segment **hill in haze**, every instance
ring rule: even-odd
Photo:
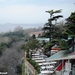
[[[6,32],[11,30],[12,31],[13,31],[15,27],[20,26],[24,28],[22,29],[34,28],[39,28],[43,26],[44,24],[43,23],[33,24],[14,24],[9,23],[5,24],[0,24],[0,32]]]

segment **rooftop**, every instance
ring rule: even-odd
[[[46,59],[48,61],[61,60],[66,59],[70,59],[69,56],[72,52],[68,50],[63,50],[58,52]]]

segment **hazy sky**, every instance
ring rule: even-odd
[[[49,19],[49,14],[44,11],[48,10],[52,10],[51,9],[57,10],[58,9],[62,9],[62,13],[61,14],[65,17],[63,18],[67,18],[70,14],[71,12],[75,10],[75,4],[74,6],[75,0],[0,0],[0,24],[5,24],[9,23],[18,24],[32,24],[43,23],[47,22],[48,17]],[[5,27],[9,27],[8,29],[11,29],[11,25],[10,28],[9,26],[3,25]],[[32,27],[34,27],[33,24]],[[27,27],[29,27],[28,25]]]

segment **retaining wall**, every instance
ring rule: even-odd
[[[32,65],[26,60],[26,52],[25,55],[25,75],[36,75],[36,71]]]

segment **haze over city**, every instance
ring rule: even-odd
[[[63,20],[69,16],[71,12],[75,10],[75,6],[74,4],[75,0],[0,0],[0,32],[3,32],[8,31],[13,29],[17,26],[19,25],[24,28],[28,28],[33,27],[31,28],[36,27],[43,26],[47,21],[49,17],[49,13],[48,15],[45,11],[53,9],[55,10],[62,9],[62,13],[61,13],[63,16],[64,17],[60,20]]]

